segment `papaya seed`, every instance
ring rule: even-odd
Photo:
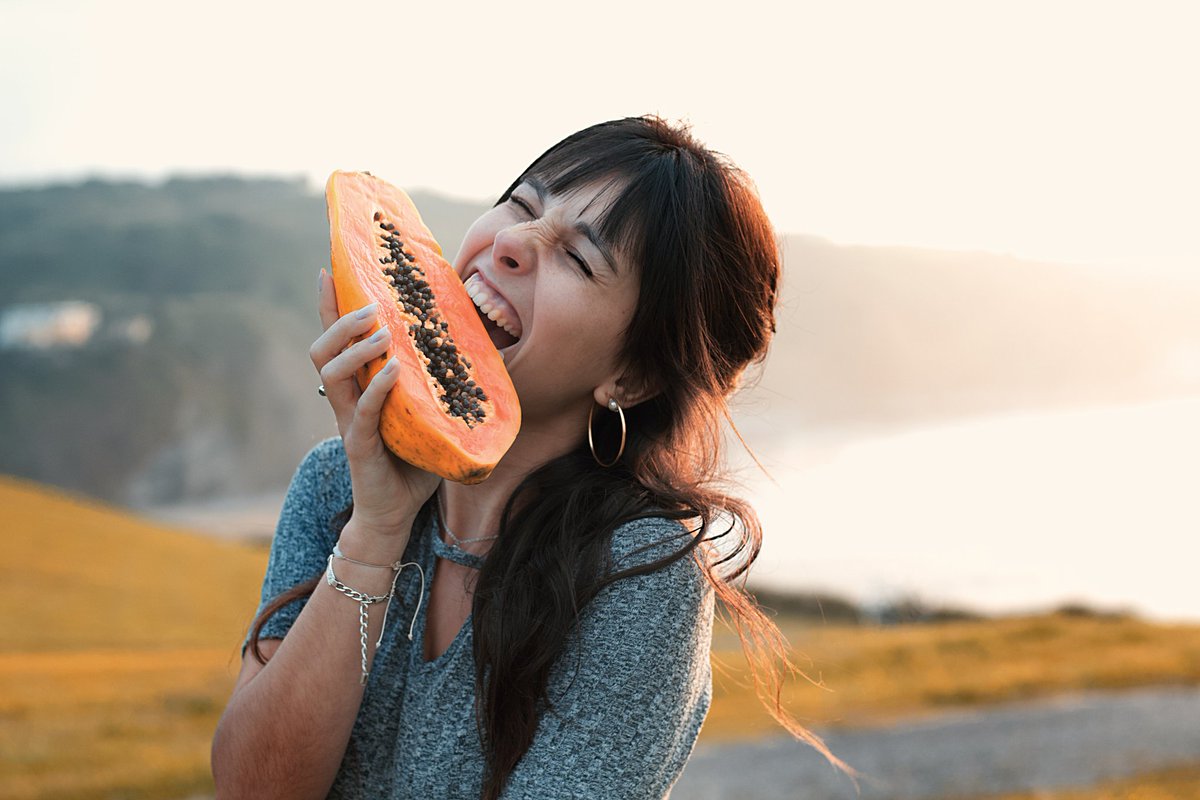
[[[375,220],[385,232],[380,239],[389,254],[379,259],[386,282],[396,290],[396,305],[416,320],[407,326],[428,372],[443,389],[441,399],[450,414],[463,420],[470,427],[486,418],[480,403],[483,392],[469,377],[470,362],[460,355],[449,333],[449,324],[440,317],[432,288],[423,277],[413,254],[404,250],[403,243],[396,235],[394,223],[386,220],[381,212],[376,212]]]

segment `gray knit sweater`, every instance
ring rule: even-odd
[[[510,776],[503,799],[524,798],[665,798],[683,770],[709,708],[712,694],[710,655],[714,592],[690,554],[655,572],[622,579],[604,588],[581,612],[577,630],[550,674],[548,692],[557,712],[542,715],[533,743]],[[426,663],[421,648],[435,558],[448,550],[434,521],[410,539],[403,560],[419,562],[427,579],[410,641],[407,637],[422,586],[418,570],[406,566],[397,581],[396,596],[348,745],[329,798],[376,798],[478,798],[485,769],[475,724],[473,632],[470,616],[444,654]],[[342,440],[335,437],[319,443],[303,459],[287,492],[270,553],[258,609],[283,590],[322,573],[338,534],[330,519],[353,499]],[[655,560],[682,547],[682,537],[633,555],[637,548],[681,533],[681,523],[657,517],[626,523],[613,532],[612,555],[617,569]],[[262,638],[283,638],[306,601],[296,600],[276,613],[263,627]]]

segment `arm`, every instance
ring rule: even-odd
[[[577,635],[571,639],[550,681],[549,692],[557,713],[544,712],[533,744],[514,770],[502,795],[505,800],[545,797],[583,797],[601,800],[664,798],[683,770],[710,705],[712,693],[710,653],[714,600],[712,591],[691,553],[657,572],[625,578],[604,588],[582,612]],[[631,522],[642,544],[678,532],[677,524],[665,525]],[[617,564],[618,569],[652,561],[680,548],[687,541],[679,539]]]
[[[212,747],[212,769],[218,798],[323,798],[328,794],[344,755],[363,695],[358,604],[321,581],[310,598],[280,610],[263,629],[263,636],[279,637],[265,642],[263,650],[270,660],[263,667],[244,646],[242,673],[215,732]],[[316,446],[302,462],[287,493],[270,556],[262,594],[264,603],[278,592],[322,572],[337,535],[329,529],[329,517],[336,509],[333,468],[339,463],[340,440],[333,439]],[[389,544],[362,535],[351,521],[340,534],[344,550],[358,559],[380,564],[396,560],[402,553],[387,552]],[[387,594],[392,580],[391,572],[337,561],[337,578],[370,594]],[[368,667],[374,659],[374,642],[379,638],[384,603],[369,606]]]

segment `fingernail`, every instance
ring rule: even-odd
[[[384,373],[389,374],[394,371],[397,365],[397,358],[393,356],[388,362],[385,366],[382,371]]]
[[[323,290],[323,284],[324,280],[325,270],[322,268],[319,273],[318,280],[318,294]]]
[[[378,330],[373,336],[371,336],[369,342],[376,343],[383,341],[388,335],[388,327],[385,325]]]
[[[378,304],[373,302],[359,310],[355,316],[359,319],[365,319],[372,315]]]

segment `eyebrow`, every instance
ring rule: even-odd
[[[576,232],[585,236],[601,254],[605,260],[611,272],[615,275],[619,274],[615,262],[608,248],[596,231],[589,223],[581,221],[575,224],[574,228]],[[544,207],[548,191],[546,185],[536,177],[528,176],[524,181],[534,189],[540,202]]]

